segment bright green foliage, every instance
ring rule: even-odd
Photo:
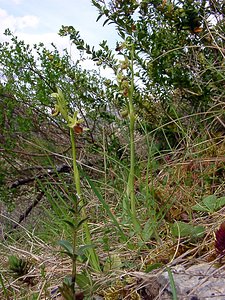
[[[215,195],[212,195],[205,197],[202,201],[193,206],[192,209],[196,211],[212,213],[215,212],[221,208],[225,205],[225,197],[219,197],[219,198]]]
[[[206,110],[214,104],[215,99],[220,99],[224,97],[224,77],[223,73],[224,63],[224,55],[223,51],[224,39],[220,33],[224,31],[224,7],[219,2],[211,4],[206,1],[124,1],[104,1],[92,0],[99,12],[99,18],[105,18],[104,25],[115,24],[119,35],[122,40],[117,46],[114,52],[111,51],[104,40],[100,45],[100,50],[96,50],[85,43],[78,32],[71,26],[63,26],[59,35],[68,35],[77,48],[87,53],[98,64],[112,69],[118,77],[119,67],[118,63],[115,59],[116,54],[126,53],[126,43],[135,44],[135,69],[136,83],[134,96],[135,102],[135,108],[141,118],[145,120],[149,129],[153,129],[162,124],[189,114],[198,113]],[[173,146],[182,139],[183,135],[173,123],[164,127],[168,136],[168,140]],[[124,100],[118,98],[119,107],[123,108]],[[153,118],[157,114],[157,119]],[[186,126],[185,122],[181,123]]]
[[[222,47],[223,49],[223,41],[219,33],[223,31],[224,27],[224,8],[219,4],[211,5],[206,1],[139,1],[109,1],[108,5],[106,1],[102,1],[92,0],[93,4],[99,9],[99,17],[105,17],[105,23],[116,23],[119,35],[125,40],[130,38],[135,43],[136,49],[136,62],[139,73],[137,76],[143,81],[145,91],[150,90],[158,100],[161,99],[168,105],[173,96],[173,92],[176,88],[184,92],[183,102],[190,104],[196,108],[207,105],[216,91],[207,83],[210,77],[219,90],[223,76],[219,72],[223,58]],[[216,24],[211,23],[209,16],[217,20]],[[202,73],[207,64],[209,67],[206,72]],[[213,34],[214,41],[210,40]]]
[[[70,99],[68,107],[69,111],[77,110],[81,116],[85,119],[85,126],[90,129],[88,133],[92,142],[94,139],[93,128],[98,128],[100,119],[104,113],[108,115],[106,110],[110,110],[108,98],[112,95],[109,87],[108,90],[104,83],[105,79],[100,77],[96,71],[90,71],[82,70],[80,66],[79,61],[73,62],[66,50],[61,54],[53,44],[52,46],[53,50],[49,50],[41,43],[33,47],[30,45],[26,45],[23,41],[19,41],[8,29],[5,34],[11,38],[11,42],[4,42],[0,44],[1,66],[2,82],[0,90],[1,104],[0,117],[1,133],[2,137],[0,146],[5,149],[7,147],[14,148],[15,136],[30,137],[30,133],[42,131],[47,118],[49,122],[56,125],[50,116],[49,107],[53,109],[54,105],[50,95],[56,91],[56,85],[62,90],[66,98]],[[63,123],[58,121],[57,126]]]

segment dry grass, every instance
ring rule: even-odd
[[[145,203],[146,181],[155,199],[155,211],[157,236],[153,234],[149,239],[142,242],[135,235],[131,235],[127,242],[121,242],[116,230],[91,189],[87,183],[83,183],[85,199],[88,199],[87,210],[91,214],[89,218],[92,238],[103,267],[109,258],[113,258],[121,262],[114,269],[105,271],[100,274],[91,273],[93,281],[97,287],[95,294],[100,296],[107,300],[124,295],[123,299],[144,299],[144,293],[151,294],[152,299],[157,299],[159,291],[159,286],[154,291],[148,287],[156,283],[156,276],[164,270],[165,266],[174,266],[180,264],[186,267],[203,262],[209,262],[214,263],[217,258],[214,247],[216,230],[224,220],[225,208],[211,213],[194,212],[191,207],[208,195],[214,194],[218,196],[223,196],[225,174],[224,169],[225,160],[222,155],[225,141],[221,139],[219,144],[214,147],[211,140],[204,144],[204,152],[200,143],[192,148],[193,153],[187,157],[180,151],[172,153],[159,163],[157,171],[146,179],[146,169],[135,182],[136,194],[139,201],[137,214],[140,218],[142,229],[149,217],[149,208]],[[36,232],[27,231],[27,222],[23,225],[19,224],[19,234],[13,234],[6,241],[2,240],[0,247],[0,270],[7,293],[0,289],[0,299],[53,299],[57,294],[57,288],[61,285],[65,276],[71,273],[71,261],[60,253],[60,248],[49,236],[49,242],[45,242],[37,237]],[[120,212],[124,181],[125,175],[116,173],[116,164],[111,164],[111,169],[107,173],[103,181],[96,179],[104,197],[117,217],[118,221],[122,223],[122,218]],[[171,224],[179,221],[204,226],[205,232],[203,237],[195,239],[188,237],[176,237],[171,234]],[[27,275],[22,278],[16,278],[9,272],[8,259],[9,255],[16,255],[30,262],[31,267]],[[78,271],[86,270],[91,271],[87,262],[79,262]],[[126,234],[130,234],[127,224],[123,225]],[[104,239],[107,235],[108,245],[106,245]],[[142,298],[138,295],[142,290]],[[58,239],[63,238],[63,232]],[[154,266],[160,267],[154,270]],[[151,273],[145,273],[152,269]]]

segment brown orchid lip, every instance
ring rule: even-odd
[[[81,124],[76,124],[78,125],[74,126],[74,132],[77,134],[81,134],[83,132],[83,128],[79,125]]]

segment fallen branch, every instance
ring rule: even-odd
[[[38,179],[42,179],[50,175],[52,175],[60,173],[69,173],[71,169],[70,166],[66,165],[64,165],[60,166],[55,168],[56,169],[52,168],[48,168],[45,173],[44,173],[34,176],[22,179],[19,179],[9,185],[9,188],[15,188],[22,185],[32,182]]]
[[[36,207],[37,205],[41,200],[44,195],[44,193],[42,190],[37,196],[30,206],[29,206],[23,214],[21,214],[17,223],[13,225],[12,229],[4,235],[4,239],[6,240],[10,234],[14,232],[14,231],[22,222],[23,221],[25,220],[32,210],[32,209]]]

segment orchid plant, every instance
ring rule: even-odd
[[[73,207],[71,210],[74,215],[73,222],[69,224],[72,229],[73,233],[73,238],[72,245],[69,241],[63,240],[59,241],[60,246],[64,247],[64,251],[72,260],[72,274],[71,279],[67,285],[64,281],[61,293],[71,295],[76,295],[76,291],[75,286],[77,274],[77,260],[78,256],[86,255],[90,264],[94,271],[100,272],[100,266],[98,257],[92,244],[90,231],[87,220],[87,215],[84,200],[82,196],[80,177],[79,169],[77,164],[76,141],[76,137],[75,133],[76,127],[79,127],[83,120],[78,118],[78,113],[76,110],[73,114],[73,116],[70,115],[68,109],[67,102],[61,90],[57,87],[57,92],[50,95],[57,100],[54,109],[51,116],[55,117],[59,115],[63,118],[69,128],[71,145],[72,149],[73,169],[73,177],[76,190],[76,195],[71,197],[73,200]],[[84,245],[79,247],[78,242],[78,232],[81,227],[84,231]],[[68,289],[68,285],[71,293],[65,292],[65,289]]]

